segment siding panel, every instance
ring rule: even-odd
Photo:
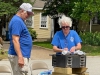
[[[34,11],[34,29],[38,35],[37,34],[37,38],[45,38],[50,39],[51,37],[51,27],[50,22],[51,24],[50,19],[49,17],[48,21],[48,28],[40,28],[40,13],[43,11],[35,10]]]

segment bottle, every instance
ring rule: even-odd
[[[48,70],[47,71],[39,72],[41,73],[37,75],[52,75],[52,70]]]
[[[48,70],[48,75],[52,75],[52,70]]]
[[[39,74],[40,75],[47,75],[49,74],[45,71],[44,71]]]

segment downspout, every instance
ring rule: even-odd
[[[51,41],[54,35],[54,19],[51,19]]]
[[[90,19],[90,34],[92,30],[92,19]]]

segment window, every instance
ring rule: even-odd
[[[100,20],[98,16],[98,12],[93,19],[93,24],[100,24]]]
[[[40,21],[41,25],[40,23],[40,28],[47,28],[47,16],[45,16],[41,14],[41,23]]]
[[[28,27],[34,28],[33,27],[33,21],[32,17],[29,17],[25,22],[27,26]]]
[[[96,15],[93,19],[93,24],[98,24],[98,17]]]

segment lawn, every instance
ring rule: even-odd
[[[100,46],[94,46],[86,45],[82,45],[82,51],[83,51],[87,54],[85,55],[92,56],[100,56]],[[41,46],[42,47],[52,49],[52,44],[51,46],[50,42],[34,42],[33,45]],[[5,59],[7,59],[8,58],[7,53],[7,51],[4,52],[4,54],[2,54],[2,50],[0,50],[0,60]]]
[[[100,46],[94,46],[86,45],[82,45],[82,49],[81,50],[85,52],[88,56],[99,56],[100,54]],[[47,48],[52,49],[52,44],[51,46],[50,42],[34,42],[33,45],[35,45]]]

